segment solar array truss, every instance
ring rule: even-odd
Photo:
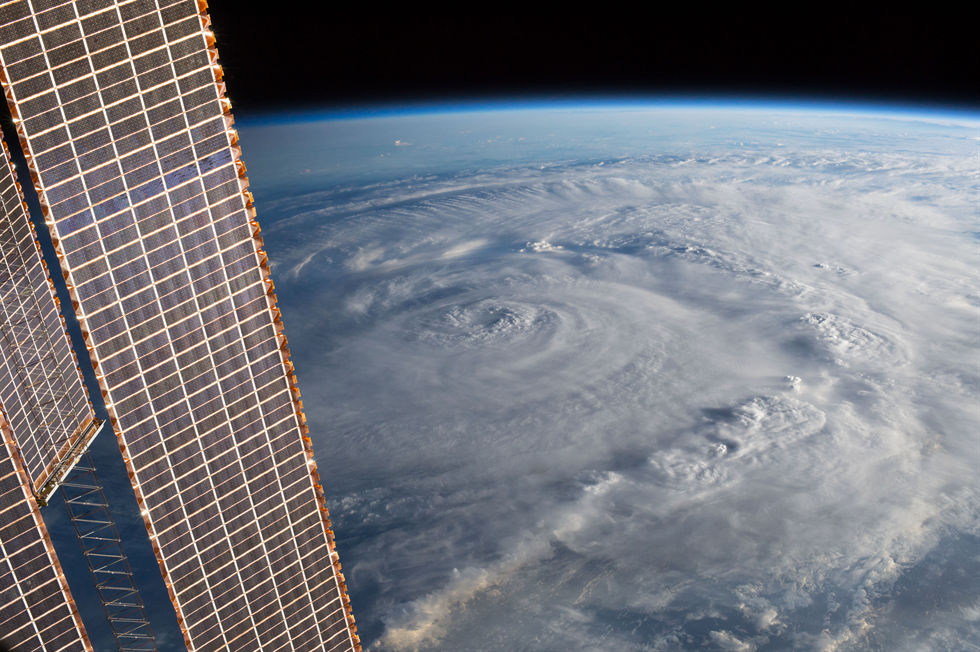
[[[86,453],[82,461],[74,466],[71,473],[60,485],[66,508],[81,546],[120,652],[157,652],[156,642],[117,529],[90,453]]]
[[[76,652],[92,650],[73,599],[43,521],[4,411],[0,405],[0,546],[0,642],[17,651]]]
[[[85,339],[152,543],[190,650],[360,650],[276,301],[246,179],[204,0],[18,0],[0,4],[0,60],[3,86]]]
[[[66,471],[97,432],[98,423],[94,418],[49,278],[17,183],[13,177],[5,144],[0,152],[0,299],[0,404],[4,405],[35,495],[42,505]]]

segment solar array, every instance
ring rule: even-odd
[[[45,484],[57,462],[64,461],[71,444],[77,442],[93,418],[48,279],[5,147],[0,150],[0,436],[4,440],[0,447],[0,640],[20,650],[91,650],[34,495]]]
[[[0,153],[0,404],[4,405],[35,495],[50,493],[52,474],[73,450],[95,434],[96,424],[57,305],[57,301],[35,239],[33,229],[10,166],[5,145]]]
[[[20,460],[10,427],[0,405],[0,436],[4,440],[0,446],[0,641],[16,650],[26,652],[44,651],[79,652],[92,650],[68,586],[31,490],[27,474]]]
[[[0,4],[0,59],[3,86],[85,339],[153,546],[189,650],[360,650],[276,301],[232,121],[203,0],[18,0]]]

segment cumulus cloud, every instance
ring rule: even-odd
[[[730,632],[723,631],[710,631],[711,640],[719,647],[727,652],[753,652],[757,649],[756,645],[740,640]]]
[[[320,466],[335,482],[332,508],[360,628],[375,650],[503,649],[754,650],[770,645],[807,650],[853,650],[890,644],[910,609],[909,591],[937,584],[929,568],[977,567],[964,538],[977,536],[975,441],[977,284],[968,192],[977,175],[964,156],[939,149],[899,153],[869,144],[861,152],[781,131],[779,151],[707,152],[668,157],[625,154],[605,161],[483,168],[452,176],[415,177],[362,189],[343,203],[319,195],[289,199],[293,217],[265,229],[267,244],[288,269],[280,291]],[[922,633],[922,649],[934,649],[978,627],[976,595],[956,584],[940,601],[941,625]]]
[[[452,625],[452,614],[454,610],[465,609],[467,604],[479,595],[505,583],[526,564],[540,561],[550,555],[550,547],[545,540],[522,540],[507,559],[488,568],[468,568],[461,571],[454,568],[448,585],[436,592],[402,606],[399,610],[389,613],[386,619],[386,630],[380,641],[381,646],[397,650],[426,650],[443,639]]]

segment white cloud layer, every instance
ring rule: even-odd
[[[324,193],[289,200],[292,217],[265,228],[321,469],[334,480],[334,518],[360,629],[373,650],[754,650],[977,649],[977,572],[978,282],[975,141],[952,136],[895,149],[884,136],[861,132],[822,134],[759,132],[768,145],[694,152],[685,158],[631,154],[595,161],[499,166],[362,187],[343,201]],[[412,151],[426,147],[423,136],[406,133]]]

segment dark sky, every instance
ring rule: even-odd
[[[690,11],[632,14],[623,7],[593,3],[588,14],[550,14],[484,13],[423,15],[335,11],[333,3],[315,9],[270,11],[271,1],[211,0],[209,10],[236,113],[267,109],[492,98],[501,100],[607,93],[637,97],[662,94],[761,96],[831,100],[839,98],[974,108],[980,105],[980,46],[964,17],[891,13],[870,19],[844,13],[802,12],[794,8],[791,14],[731,13],[721,16]]]

